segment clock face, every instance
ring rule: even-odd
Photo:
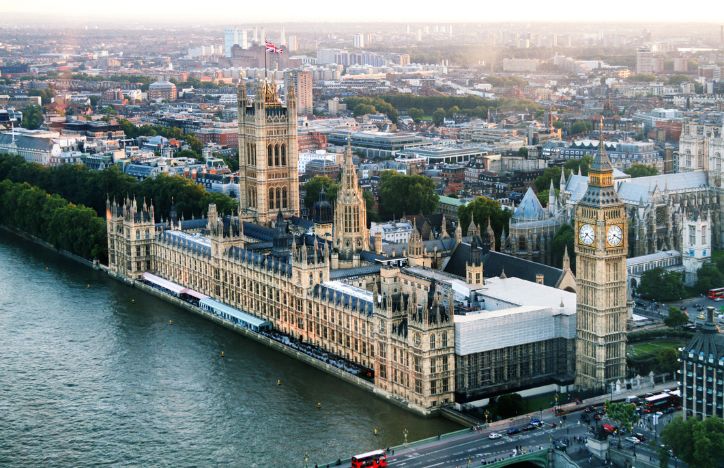
[[[621,227],[617,225],[613,225],[608,228],[607,233],[607,241],[610,246],[617,246],[621,244],[623,240],[623,232]]]
[[[593,226],[589,224],[584,224],[580,227],[579,234],[579,242],[585,245],[592,245],[595,239],[595,234]]]

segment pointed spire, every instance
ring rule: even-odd
[[[578,176],[582,176],[580,164],[579,163],[577,174]]]
[[[499,277],[500,278],[502,279],[506,279],[507,277],[504,270],[504,266],[501,271],[501,273]]]
[[[599,149],[591,165],[591,170],[595,172],[605,172],[613,170],[611,163],[608,157],[605,149],[604,138],[603,129],[604,131],[604,123],[603,116],[601,116],[599,126]],[[579,168],[580,171],[580,165]]]
[[[570,258],[568,252],[567,245],[565,245],[564,248],[564,252],[563,256],[562,263],[563,270],[570,270]]]
[[[446,229],[446,218],[444,213],[443,213],[441,221],[441,227],[440,238],[445,239],[445,238],[449,238],[449,235]]]
[[[566,169],[564,168],[562,168],[561,173],[561,175],[559,183],[559,188],[562,192],[563,191],[566,184],[566,180],[565,173]]]

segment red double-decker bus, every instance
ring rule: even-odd
[[[708,290],[707,295],[708,298],[713,300],[715,301],[719,301],[724,299],[724,287],[720,288],[716,288]]]
[[[383,468],[388,467],[385,450],[377,450],[353,456],[351,459],[351,468]]]

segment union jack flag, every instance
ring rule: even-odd
[[[265,41],[265,43],[266,51],[278,54],[282,54],[283,51],[281,47],[276,46],[276,45],[269,41]]]

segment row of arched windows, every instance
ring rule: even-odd
[[[245,162],[249,165],[256,165],[256,146],[250,143],[246,143],[246,155],[247,161]]]
[[[269,188],[269,199],[268,201],[269,209],[286,209],[288,206],[287,189],[286,187]]]
[[[268,167],[281,166],[287,166],[286,144],[269,144],[267,147],[267,163]]]
[[[257,198],[256,187],[248,187],[247,190],[247,203],[248,207],[252,208],[256,208],[257,206]]]

